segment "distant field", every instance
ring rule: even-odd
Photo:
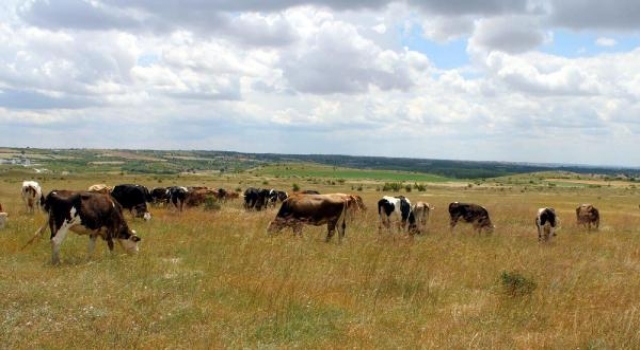
[[[0,170],[0,201],[10,217],[0,237],[0,349],[101,349],[105,348],[146,349],[300,348],[307,349],[640,349],[640,213],[640,190],[630,186],[573,187],[549,186],[540,174],[519,178],[520,184],[498,183],[491,180],[456,187],[414,175],[389,172],[361,173],[349,170],[328,168],[302,167],[288,170],[285,164],[281,172],[255,172],[209,176],[174,175],[170,176],[109,173],[35,174],[28,169]],[[352,184],[339,182],[339,178],[373,183],[359,191],[369,209],[349,221],[345,240],[325,243],[326,227],[305,227],[300,238],[287,231],[269,237],[265,229],[278,210],[245,211],[240,201],[225,203],[216,212],[193,207],[180,214],[170,208],[152,207],[149,223],[125,217],[142,238],[140,254],[126,257],[118,246],[111,256],[104,242],[98,242],[95,256],[87,260],[87,238],[70,233],[61,249],[62,266],[50,266],[51,251],[47,236],[22,249],[45,219],[44,213],[26,214],[19,197],[22,180],[37,179],[45,189],[83,189],[94,183],[139,183],[150,187],[175,185],[201,185],[217,188],[275,187],[289,189],[293,182],[325,192],[353,192]],[[376,202],[383,195],[401,195],[435,205],[427,234],[412,238],[401,232],[379,232]],[[451,234],[448,224],[447,205],[454,200],[484,204],[497,228],[493,234],[476,235],[469,226],[461,225]],[[562,221],[557,237],[544,244],[539,244],[533,223],[537,207],[554,206]],[[575,206],[588,201],[600,208],[602,223],[599,231],[589,233],[575,226]],[[400,181],[428,183],[426,192],[379,192],[382,183]]]
[[[264,166],[252,171],[256,176],[267,176],[283,178],[325,178],[349,180],[371,180],[382,181],[405,182],[434,182],[434,183],[451,181],[453,180],[440,176],[428,174],[396,171],[372,170],[368,170],[352,169],[309,164],[289,164],[283,165]]]

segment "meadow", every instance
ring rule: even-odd
[[[326,227],[305,227],[302,237],[294,237],[289,230],[269,237],[265,229],[277,211],[246,212],[239,201],[222,204],[219,210],[190,209],[180,214],[168,208],[151,207],[152,219],[148,222],[125,217],[142,238],[140,254],[128,257],[119,247],[110,255],[104,242],[99,242],[95,255],[87,260],[88,238],[70,234],[61,248],[62,265],[52,267],[48,236],[22,248],[46,218],[45,213],[26,214],[19,197],[20,185],[30,174],[14,171],[0,174],[0,200],[10,219],[0,234],[0,348],[13,349],[125,348],[130,349],[286,348],[445,349],[640,349],[640,225],[639,192],[634,186],[553,186],[536,181],[510,185],[488,181],[478,184],[435,182],[427,184],[426,191],[379,192],[380,183],[394,179],[351,178],[343,175],[343,182],[319,181],[301,174],[293,179],[274,173],[253,173],[222,176],[139,176],[123,174],[36,176],[46,192],[54,188],[83,189],[94,183],[140,183],[148,186],[197,185],[228,188],[269,187],[290,190],[292,183],[326,192],[356,192],[363,197],[370,210],[353,218],[348,224],[345,240],[325,243]],[[383,194],[400,194],[435,205],[427,233],[413,238],[399,232],[378,232],[375,204]],[[476,202],[488,208],[496,228],[495,233],[476,235],[470,227],[460,224],[453,233],[449,232],[447,206],[452,201]],[[540,206],[555,206],[562,223],[557,236],[547,243],[538,243],[533,219]],[[591,233],[575,226],[575,206],[588,201],[599,207],[602,219],[600,230]]]

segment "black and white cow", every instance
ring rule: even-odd
[[[135,217],[142,218],[148,221],[151,217],[147,207],[147,202],[151,202],[152,199],[148,190],[145,186],[136,184],[122,184],[115,186],[111,192],[111,196],[125,209],[129,210]]]
[[[160,206],[165,204],[169,202],[169,197],[167,192],[168,192],[166,187],[156,187],[150,190],[151,203],[152,203],[156,206]]]
[[[255,209],[258,211],[267,206],[269,198],[269,189],[262,189],[250,187],[245,190],[244,195],[244,207],[247,209]]]
[[[539,208],[537,214],[535,222],[538,232],[538,237],[539,241],[548,241],[552,236],[556,236],[555,230],[559,221],[554,208],[546,207],[544,208]]]
[[[95,243],[98,236],[102,237],[107,243],[110,251],[113,251],[115,239],[129,253],[138,253],[138,243],[140,239],[133,230],[129,229],[122,212],[122,207],[108,195],[93,192],[51,191],[44,200],[43,206],[48,215],[48,224],[51,231],[52,263],[57,265],[60,261],[59,256],[60,247],[69,231],[82,235],[86,234],[90,236],[89,253],[91,257],[95,248]],[[36,233],[37,237],[44,229],[44,225]]]
[[[411,202],[403,196],[395,197],[385,196],[378,201],[378,211],[380,219],[379,231],[381,231],[383,227],[390,229],[391,221],[393,216],[397,220],[400,230],[408,229],[409,234],[417,232],[416,218],[412,209]]]
[[[178,211],[182,211],[188,195],[189,191],[187,187],[179,186],[170,186],[172,187],[167,187],[166,192],[168,199],[169,203],[172,203]]]
[[[283,202],[289,197],[287,192],[274,189],[270,189],[272,190],[269,190],[268,201],[268,206],[275,207],[278,202],[282,203]]]
[[[494,227],[491,221],[487,210],[482,206],[475,204],[471,204],[456,202],[454,202],[449,204],[450,224],[451,233],[460,219],[467,223],[471,223],[476,231],[479,233],[485,228],[488,232],[493,232]]]

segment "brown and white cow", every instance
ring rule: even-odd
[[[417,201],[412,207],[413,212],[416,220],[417,232],[420,233],[426,232],[427,227],[429,220],[431,211],[435,209],[435,207],[425,202]]]
[[[597,229],[599,228],[600,218],[599,212],[597,208],[596,208],[591,204],[581,204],[576,208],[577,226],[586,226],[590,232],[592,225]]]
[[[551,237],[556,236],[555,230],[557,226],[559,221],[554,208],[547,207],[543,208],[539,208],[537,214],[535,222],[538,232],[538,237],[539,241],[548,241]]]
[[[21,196],[25,204],[28,213],[34,213],[36,207],[40,206],[44,198],[43,197],[42,190],[39,184],[35,181],[23,181],[22,186],[21,192]]]
[[[316,195],[312,194],[308,195],[298,194],[300,195],[293,195],[283,202],[275,218],[270,224],[268,228],[269,233],[277,232],[281,230],[285,227],[292,227],[294,234],[300,235],[304,224],[318,226],[326,224],[328,230],[326,241],[329,242],[337,228],[339,240],[345,236],[347,211],[351,204],[349,199],[345,199],[343,196],[334,194]]]
[[[101,193],[104,194],[108,194],[112,191],[113,187],[105,184],[93,184],[95,185],[91,185],[88,189],[88,191],[93,192]]]
[[[449,204],[450,224],[451,233],[458,222],[461,218],[466,223],[471,223],[477,232],[481,233],[482,229],[486,229],[490,234],[495,228],[491,221],[487,210],[478,204],[454,202]]]
[[[135,232],[129,228],[124,218],[121,206],[108,195],[92,192],[75,192],[62,190],[60,191],[51,191],[44,200],[44,208],[48,214],[48,224],[51,231],[52,263],[59,264],[60,260],[59,255],[60,247],[70,230],[81,235],[88,234],[90,239],[89,248],[89,257],[93,254],[97,237],[101,237],[107,242],[109,250],[113,251],[114,245],[113,241],[117,240],[127,253],[138,253],[138,243],[140,239]],[[36,236],[40,235],[44,228],[44,225],[36,232]]]

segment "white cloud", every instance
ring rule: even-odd
[[[638,30],[636,5],[622,1],[604,5],[589,1],[591,8],[570,0],[415,1],[411,0],[345,1],[218,1],[202,7],[201,1],[102,0],[20,1],[4,2],[0,16],[0,126],[6,146],[69,147],[196,148],[248,151],[335,153],[442,158],[523,161],[638,164],[640,155],[612,158],[611,147],[634,148],[640,131],[637,115],[640,110],[640,49],[572,58],[541,52],[546,44],[555,44],[552,32],[558,29],[578,29],[593,32],[598,45],[617,45],[613,37]],[[438,45],[453,40],[468,40],[465,66],[443,69],[435,63],[457,58]],[[405,40],[418,33],[423,36],[408,46]]]
[[[617,45],[617,41],[615,39],[603,37],[601,37],[596,40],[596,45],[601,46],[608,47],[612,47]]]

